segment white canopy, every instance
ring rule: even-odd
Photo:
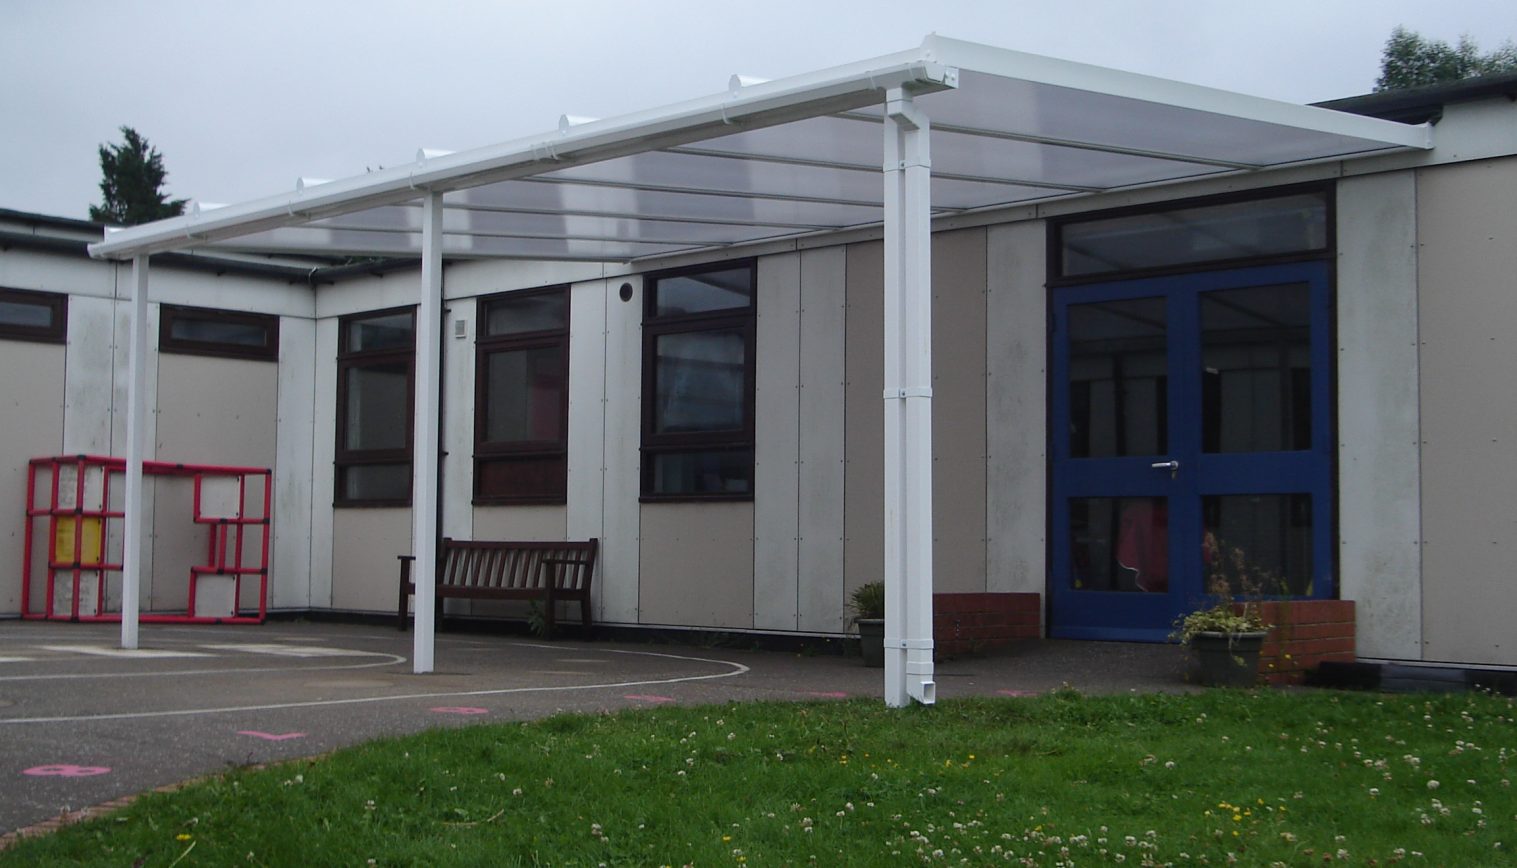
[[[933,701],[930,217],[1217,175],[1431,147],[1431,129],[1278,102],[931,36],[913,50],[780,81],[753,83],[734,75],[726,93],[616,119],[584,122],[565,116],[553,133],[455,154],[419,153],[416,163],[330,182],[303,182],[291,193],[107,233],[92,256],[135,259],[128,433],[122,643],[135,648],[140,560],[148,263],[152,253],[206,246],[270,252],[419,257],[422,265],[417,313],[412,517],[416,578],[415,672],[432,671],[440,352],[441,264],[446,257],[630,262],[883,223],[885,241],[885,578],[887,602],[885,696],[890,705]]]
[[[932,121],[932,209],[935,214],[979,210],[1145,185],[1430,146],[1431,129],[1247,96],[929,35],[916,49],[797,77],[752,85],[735,75],[727,93],[614,119],[583,122],[566,115],[555,132],[450,155],[420,152],[416,163],[329,182],[301,182],[293,192],[110,233],[91,253],[112,258],[203,246],[267,252],[403,257],[421,255],[422,193],[443,192],[443,254],[450,258],[494,257],[622,262],[876,224],[883,222],[881,106],[886,88],[905,85]]]

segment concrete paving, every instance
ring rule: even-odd
[[[540,717],[563,711],[595,712],[642,705],[715,703],[766,699],[805,700],[882,696],[883,673],[842,657],[668,645],[536,640],[454,633],[439,633],[434,674],[411,674],[411,635],[374,626],[277,622],[257,627],[143,625],[140,652],[121,652],[118,625],[4,621],[0,631],[0,835],[129,795],[242,765],[299,758],[380,737],[438,727]],[[1067,684],[1087,692],[1183,690],[1184,657],[1174,647],[1112,643],[1028,642],[988,656],[943,662],[937,668],[938,697],[1036,694]]]

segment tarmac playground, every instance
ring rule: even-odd
[[[599,712],[636,706],[764,700],[813,701],[882,696],[883,671],[862,667],[856,658],[674,645],[539,640],[463,633],[438,632],[434,674],[411,674],[411,634],[368,625],[270,622],[260,626],[143,625],[139,650],[119,649],[120,625],[0,621],[0,835],[77,814],[106,811],[112,801],[238,766],[303,758],[380,737],[433,728],[542,717],[561,712]],[[1110,643],[1028,642],[994,654],[939,663],[935,674],[939,700],[970,695],[1025,696],[1068,684],[1088,692],[1183,690],[1183,659],[1174,647]]]

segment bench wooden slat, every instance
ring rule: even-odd
[[[586,627],[591,626],[591,592],[599,540],[593,538],[585,541],[544,542],[540,541],[444,540],[439,548],[435,588],[436,598],[508,600],[515,599],[540,600],[545,603],[545,632],[550,638],[556,618],[556,601],[561,600],[578,600],[582,623]],[[406,629],[408,599],[416,590],[410,573],[413,557],[402,554],[401,563],[398,612],[399,629]]]

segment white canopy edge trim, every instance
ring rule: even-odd
[[[1220,89],[938,36],[928,35],[922,44],[923,56],[967,70],[1029,82],[1073,89],[1330,134],[1382,142],[1388,148],[1432,149],[1432,124],[1413,125],[1255,96]]]
[[[904,86],[925,93],[955,86],[958,71],[925,59],[919,49],[744,88],[620,117],[576,125],[563,130],[419,161],[411,166],[400,166],[240,204],[122,229],[108,229],[104,240],[88,246],[91,257],[121,259],[182,248],[364,209],[414,200],[425,192],[446,192],[683,144],[746,129],[754,129],[880,103],[887,88]]]

